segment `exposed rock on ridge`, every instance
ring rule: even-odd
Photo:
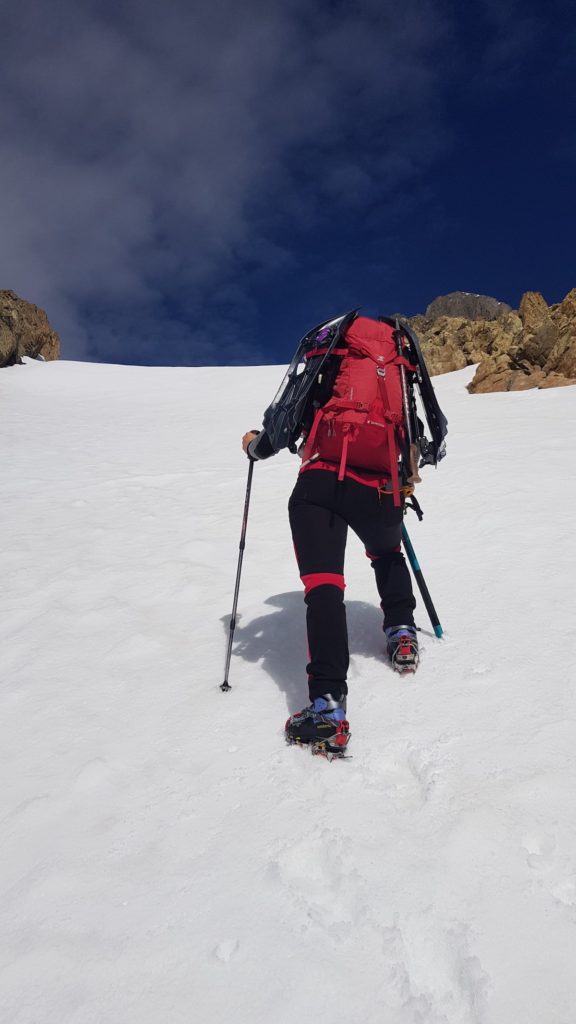
[[[522,390],[538,387],[543,388],[576,384],[576,288],[560,303],[549,307],[540,293],[528,292],[523,295],[518,311],[511,310],[506,305],[488,297],[454,293],[436,300],[428,307],[427,314],[410,318],[410,322],[419,334],[431,375],[447,372],[478,363],[478,369],[468,389],[472,392]],[[467,315],[443,312],[429,317],[430,310],[461,310],[465,308],[471,312]]]
[[[437,298],[427,307],[425,317],[435,319],[441,316],[460,317],[472,320],[494,320],[511,311],[511,307],[491,297],[464,292],[453,292]]]
[[[34,358],[41,356],[48,361],[58,359],[60,354],[60,340],[58,335],[50,326],[47,315],[42,309],[18,297],[12,290],[0,290],[0,367],[20,363],[25,355]]]

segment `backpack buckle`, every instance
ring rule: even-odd
[[[383,377],[383,379],[386,375],[386,367],[377,366],[376,368],[376,372],[379,377]]]

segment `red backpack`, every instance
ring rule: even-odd
[[[338,465],[338,479],[343,480],[347,466],[390,479],[395,506],[400,504],[400,486],[398,470],[398,459],[406,438],[400,365],[404,364],[410,371],[415,368],[398,352],[393,329],[389,324],[358,316],[343,334],[347,347],[335,349],[332,353],[342,358],[330,398],[316,413],[302,452],[303,462],[322,460]],[[307,353],[308,358],[321,354],[320,349]]]

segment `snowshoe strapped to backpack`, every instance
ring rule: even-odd
[[[331,356],[337,352],[344,332],[357,316],[357,309],[317,325],[302,338],[274,399],[264,413],[263,427],[267,434],[273,451],[277,452],[286,447],[295,452],[297,443],[303,431],[309,428],[313,412],[313,402],[318,403],[319,385],[324,385],[321,390],[326,392],[325,370],[338,368]]]

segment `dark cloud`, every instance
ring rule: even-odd
[[[62,0],[56,6],[25,0],[6,14],[2,34],[3,59],[0,71],[0,283],[45,307],[63,336],[67,357],[179,362],[227,362],[258,359],[261,354],[251,327],[257,318],[252,285],[293,265],[290,232],[314,233],[316,226],[342,209],[365,210],[384,203],[422,174],[446,144],[439,107],[443,70],[440,56],[450,25],[434,0],[364,0],[315,4],[299,0],[275,5],[256,0],[197,0],[193,5],[180,0],[162,6],[142,0],[111,5]]]
[[[538,46],[545,31],[546,23],[541,11],[525,0],[481,0],[480,7],[486,21],[488,36],[482,59],[482,80],[485,88],[490,82],[497,87],[507,80],[513,80],[530,56],[537,56]]]

